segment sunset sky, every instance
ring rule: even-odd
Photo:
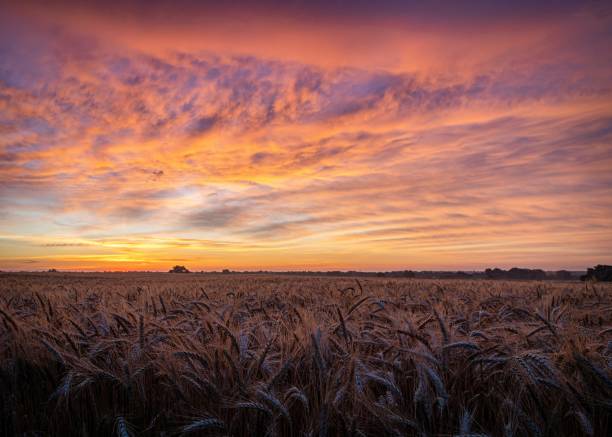
[[[0,270],[164,270],[181,263],[192,270],[239,269],[385,270],[396,269],[482,269],[496,266],[582,269],[597,263],[612,263],[612,8],[607,1],[364,1],[217,2],[173,1],[0,2]]]

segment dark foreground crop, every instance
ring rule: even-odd
[[[612,403],[612,288],[600,284],[472,281],[364,280],[262,276],[146,275],[43,275],[3,274],[0,278],[0,434],[78,436],[138,435],[327,436],[343,435],[462,436],[513,436],[610,435]]]

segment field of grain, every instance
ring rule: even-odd
[[[612,433],[612,287],[602,284],[547,282],[441,281],[229,275],[173,274],[4,274],[0,274],[0,431],[4,435],[104,436],[115,435],[346,436],[394,435],[417,436],[603,436]]]

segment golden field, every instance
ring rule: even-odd
[[[603,436],[612,433],[612,285],[571,282],[522,282],[315,277],[229,274],[46,274],[0,273],[0,434],[36,436],[58,435],[107,436],[112,435],[345,436],[395,435],[402,436]]]

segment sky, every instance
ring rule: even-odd
[[[296,1],[220,2],[198,1],[0,1],[0,270],[166,270],[178,263],[194,270],[236,269],[241,270],[478,270],[493,266],[582,269],[598,263],[612,263],[612,6],[607,1]]]

